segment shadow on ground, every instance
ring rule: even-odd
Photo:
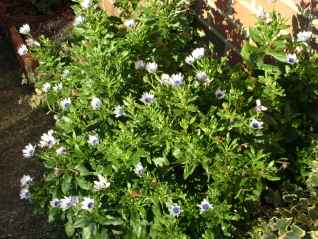
[[[37,142],[41,134],[52,127],[52,122],[44,109],[40,109],[34,110],[29,106],[28,101],[32,93],[32,89],[21,85],[21,72],[10,45],[7,40],[0,37],[0,239],[8,238],[19,239],[61,239],[65,238],[62,227],[55,225],[48,225],[46,216],[35,216],[29,203],[19,199],[20,184],[19,180],[24,174],[28,174],[35,178],[41,176],[41,164],[35,159],[23,159],[21,152],[22,148],[30,142]]]

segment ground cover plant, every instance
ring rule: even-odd
[[[286,32],[286,22],[277,14],[261,14],[257,25],[249,31],[249,37],[242,49],[242,62],[233,66],[227,57],[217,57],[212,45],[204,44],[192,10],[192,1],[178,0],[146,1],[141,5],[134,1],[116,1],[121,10],[121,17],[111,17],[99,10],[96,2],[84,0],[73,7],[77,15],[72,33],[58,43],[42,38],[41,47],[32,49],[41,62],[34,79],[38,97],[47,104],[51,112],[55,114],[56,127],[41,136],[40,143],[32,142],[22,151],[26,158],[38,157],[46,168],[42,180],[33,182],[29,176],[21,179],[21,198],[29,200],[37,206],[48,210],[50,221],[63,219],[68,237],[79,238],[248,238],[254,235],[265,236],[270,232],[258,229],[267,218],[273,216],[271,208],[285,206],[281,200],[285,183],[303,188],[303,192],[312,191],[306,184],[312,177],[311,143],[317,130],[317,53],[309,45],[313,37],[310,31],[302,31],[295,37]]]

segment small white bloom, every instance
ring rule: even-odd
[[[124,22],[124,26],[129,29],[134,28],[136,27],[136,23],[134,19],[129,19]]]
[[[152,74],[156,73],[156,72],[158,68],[158,67],[157,63],[153,62],[149,62],[151,63],[147,63],[145,67],[148,72]]]
[[[28,144],[28,146],[27,144],[23,150],[22,149],[23,157],[25,158],[29,158],[33,157],[35,150],[36,146],[31,145],[33,144]]]
[[[154,96],[153,94],[148,92],[144,92],[142,95],[141,99],[140,97],[140,101],[141,101],[145,104],[150,104],[154,102]]]
[[[208,76],[205,72],[201,71],[200,71],[196,73],[196,79],[200,81],[207,81],[208,80]]]
[[[61,200],[56,198],[54,200],[53,198],[50,202],[51,207],[56,208],[60,208],[61,206]]]
[[[29,189],[25,188],[22,188],[19,194],[20,198],[20,199],[25,200],[27,200],[31,198],[31,192],[30,194]]]
[[[145,69],[145,62],[142,60],[137,60],[135,63],[135,69],[137,70],[141,70]]]
[[[134,173],[140,177],[141,177],[145,170],[141,162],[140,162],[135,166],[134,171]]]
[[[170,76],[168,74],[164,73],[161,75],[160,83],[163,84],[170,84]]]
[[[80,5],[82,5],[80,6],[84,9],[88,9],[91,5],[91,1],[89,0],[82,0]]]
[[[44,147],[52,148],[57,142],[54,136],[53,135],[54,131],[53,130],[49,130],[46,134],[45,132],[41,137],[39,145],[42,148],[46,148]]]
[[[23,177],[21,177],[20,182],[21,188],[25,188],[27,187],[32,183],[33,179],[30,175],[23,175]]]
[[[215,94],[216,98],[220,100],[224,98],[225,96],[225,91],[218,89],[215,91]]]
[[[191,55],[190,55],[185,58],[185,62],[190,65],[194,65],[193,64],[195,61],[194,57]]]
[[[81,208],[84,210],[92,211],[91,210],[95,207],[95,203],[94,200],[88,197],[84,197],[84,199],[81,204]]]
[[[179,86],[183,84],[183,82],[184,76],[180,73],[176,74],[171,75],[170,80],[170,84],[173,86]]]
[[[28,53],[28,49],[26,45],[24,44],[22,44],[18,49],[18,54],[21,56],[23,56],[27,54]]]
[[[250,127],[254,129],[262,129],[263,127],[263,122],[261,121],[259,121],[255,119],[253,119],[250,124]]]
[[[263,9],[265,8],[260,7],[256,9],[256,16],[262,20],[266,20],[270,17],[269,14],[270,13],[268,13]]]
[[[77,205],[79,202],[79,197],[77,196],[68,196],[64,197],[64,198],[60,200],[60,209],[61,207],[64,211],[72,207]]]
[[[44,91],[45,93],[49,92],[49,91],[51,88],[51,84],[47,82],[42,86],[43,93]]]
[[[41,46],[39,42],[35,40],[31,37],[27,38],[25,41],[27,46],[30,47],[40,47]]]
[[[108,182],[106,178],[100,175],[98,175],[98,180],[95,180],[94,183],[94,189],[97,191],[103,190],[104,189],[108,189],[106,188],[110,187],[110,182]]]
[[[169,211],[171,216],[176,217],[177,217],[181,214],[182,210],[180,206],[178,204],[174,203],[170,206]]]
[[[192,56],[194,60],[198,60],[204,57],[205,53],[205,49],[203,48],[197,48],[192,51]]]
[[[80,25],[84,22],[85,18],[82,16],[76,16],[74,20],[73,26],[74,25],[75,26],[79,26]]]
[[[300,42],[308,42],[306,41],[310,40],[311,36],[312,36],[312,32],[310,31],[301,31],[303,32],[299,32],[297,35],[297,41]]]
[[[98,110],[100,109],[102,105],[102,101],[98,98],[97,97],[93,97],[91,101],[91,106],[93,109],[94,110]]]
[[[294,65],[292,64],[298,63],[298,60],[296,54],[287,54],[287,61],[288,63]]]
[[[263,106],[261,103],[260,99],[257,99],[256,102],[256,107],[255,108],[256,112],[260,112],[268,110],[267,109],[267,107]]]
[[[19,29],[19,33],[24,34],[22,35],[26,35],[30,34],[30,30],[31,30],[29,25],[27,24],[22,25]]]
[[[213,208],[213,207],[209,202],[207,199],[204,199],[201,203],[197,205],[199,207],[200,211],[200,213],[206,212],[207,211],[211,208]]]
[[[117,119],[118,118],[121,117],[125,115],[124,110],[124,106],[120,105],[117,105],[114,110],[113,113]]]
[[[71,99],[70,98],[66,98],[61,101],[60,102],[60,107],[64,110],[68,110],[70,108],[71,104]]]
[[[59,156],[65,155],[66,153],[66,149],[64,147],[60,147],[56,150],[56,154]]]
[[[87,143],[93,146],[98,145],[100,142],[99,137],[96,133],[96,135],[90,135],[87,142],[89,142]]]
[[[66,78],[70,75],[70,71],[67,69],[65,69],[62,74],[63,79],[64,78]]]
[[[53,87],[54,92],[55,91],[56,92],[60,92],[61,91],[63,87],[62,83],[59,83],[57,84]]]

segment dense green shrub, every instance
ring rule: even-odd
[[[310,143],[309,137],[316,129],[317,122],[314,107],[317,100],[317,55],[306,43],[297,41],[282,32],[286,27],[284,21],[276,14],[272,14],[270,20],[260,20],[256,27],[249,31],[250,36],[242,51],[242,63],[232,66],[226,57],[218,58],[213,49],[202,44],[191,8],[191,1],[179,0],[152,1],[133,6],[122,0],[120,6],[130,8],[122,13],[122,18],[109,17],[92,3],[74,7],[77,16],[73,34],[58,43],[43,39],[41,48],[34,49],[40,61],[35,83],[57,120],[55,128],[42,136],[40,145],[43,149],[39,156],[46,168],[43,178],[30,188],[32,201],[49,211],[50,220],[65,219],[67,236],[87,238],[246,238],[262,203],[268,187],[275,187],[288,178],[297,181],[301,176],[303,161],[298,159],[297,152]]]

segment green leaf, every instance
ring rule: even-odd
[[[64,194],[68,194],[68,193],[72,187],[72,181],[73,177],[69,175],[64,175],[62,179],[61,189]]]
[[[152,160],[157,167],[160,167],[169,165],[169,160],[168,162],[167,158],[163,157],[156,157],[158,158],[153,158]]]
[[[76,181],[77,185],[82,189],[87,190],[93,189],[92,188],[91,184],[82,177],[76,177]]]
[[[65,226],[65,232],[68,237],[72,237],[74,235],[75,231],[75,229],[72,224],[68,223],[66,223]]]

